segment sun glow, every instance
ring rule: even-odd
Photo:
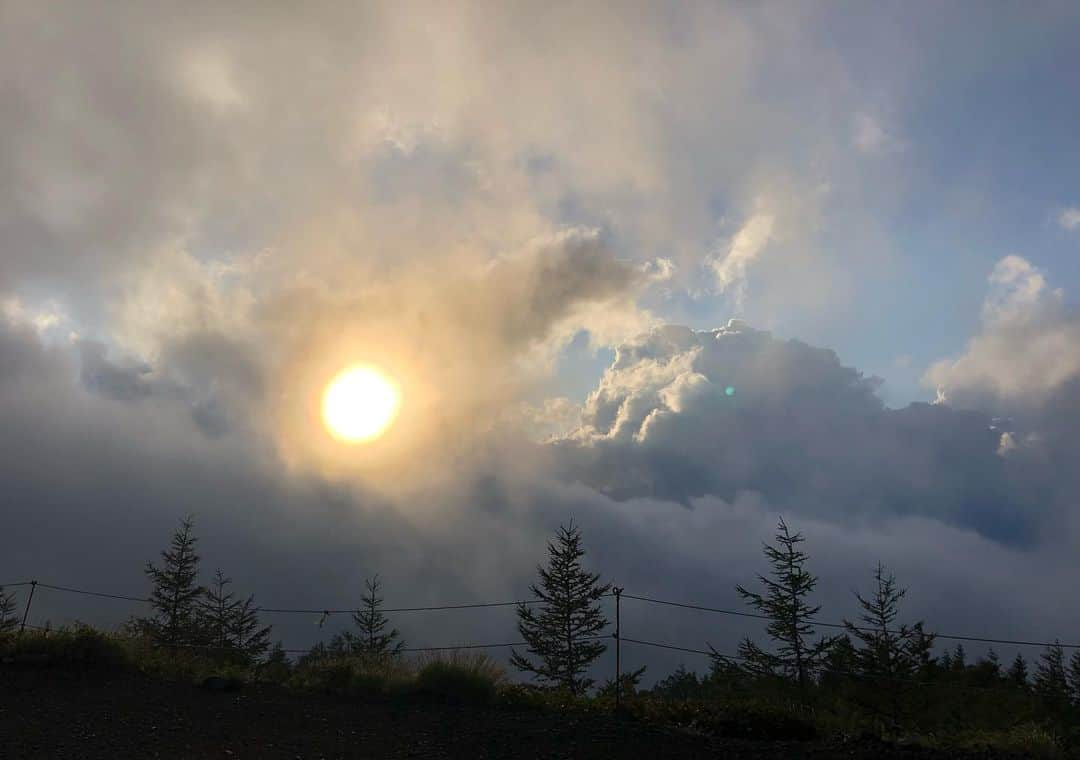
[[[355,366],[342,371],[327,385],[322,402],[322,413],[324,424],[333,437],[345,443],[367,443],[380,437],[389,427],[397,415],[401,405],[401,395],[396,383],[376,369],[368,366]]]

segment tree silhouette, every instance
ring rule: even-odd
[[[858,673],[858,655],[849,635],[844,634],[834,638],[832,645],[824,655],[822,661],[820,680],[822,686],[833,688],[854,683]]]
[[[951,670],[961,673],[965,671],[967,666],[966,661],[966,651],[962,643],[958,643],[952,654],[951,658],[949,659]]]
[[[18,624],[16,600],[14,594],[5,592],[3,587],[0,585],[0,635],[14,631]]]
[[[1034,691],[1044,702],[1047,706],[1056,709],[1061,709],[1069,704],[1069,688],[1066,671],[1063,649],[1058,642],[1046,648],[1041,655],[1034,678]]]
[[[211,638],[212,644],[220,653],[230,649],[230,631],[234,615],[240,603],[228,588],[232,582],[219,568],[209,586],[205,591],[205,597],[201,602],[202,625]]]
[[[598,696],[615,697],[617,691],[620,696],[632,696],[638,693],[638,688],[648,666],[642,666],[636,670],[623,672],[617,683],[614,678],[607,678],[598,689]]]
[[[348,653],[374,657],[396,656],[400,654],[405,647],[405,643],[400,637],[400,633],[395,627],[387,631],[389,620],[381,610],[384,599],[378,595],[382,585],[379,576],[365,580],[366,593],[361,598],[362,606],[351,615],[356,631],[344,631],[334,636],[328,649],[329,653],[337,654]]]
[[[778,644],[776,654],[763,650],[747,637],[739,646],[739,654],[748,672],[759,676],[781,676],[796,683],[801,690],[806,689],[835,639],[824,637],[814,644],[808,641],[815,633],[811,620],[821,608],[808,604],[807,599],[818,580],[804,568],[808,556],[796,547],[805,540],[800,533],[792,535],[784,520],[780,518],[775,536],[776,546],[764,544],[763,551],[771,567],[771,579],[762,575],[757,576],[767,591],[764,595],[749,591],[740,585],[736,587],[737,593],[769,620],[766,630],[770,638]],[[714,658],[723,658],[711,645]]]
[[[271,626],[261,626],[253,596],[240,600],[228,588],[233,582],[219,569],[205,595],[201,608],[201,627],[218,652],[223,655],[232,653],[249,662],[259,659],[268,651]]]
[[[511,663],[521,671],[531,673],[546,684],[563,688],[576,695],[590,688],[594,681],[584,676],[590,666],[606,649],[606,645],[596,639],[608,623],[597,601],[611,589],[610,584],[601,584],[599,575],[585,570],[580,563],[584,553],[581,532],[571,521],[568,527],[560,526],[554,541],[548,543],[548,567],[538,566],[539,584],[530,585],[531,593],[540,603],[534,607],[522,603],[517,610],[519,633],[525,641],[531,658],[512,650]]]
[[[253,595],[249,595],[246,599],[242,600],[235,609],[229,629],[231,646],[246,660],[250,662],[258,660],[269,650],[272,625],[262,626],[258,616],[258,609],[255,604]]]
[[[914,626],[897,623],[900,603],[908,591],[897,586],[895,576],[887,572],[879,561],[874,574],[875,586],[873,595],[868,599],[854,592],[862,610],[860,626],[844,619],[844,624],[849,634],[861,643],[855,650],[855,663],[866,687],[860,690],[863,704],[886,719],[894,732],[901,724],[905,693],[913,687],[914,676],[921,670],[933,644],[933,634],[925,634],[922,621]]]
[[[1074,704],[1080,706],[1080,650],[1075,650],[1070,660],[1068,676],[1069,677],[1070,695]]]
[[[1029,686],[1029,678],[1027,662],[1021,653],[1018,653],[1007,671],[1006,676],[1007,680],[1016,686],[1026,690]]]
[[[199,616],[199,603],[206,590],[197,583],[199,560],[195,547],[197,540],[193,533],[193,518],[189,516],[181,520],[180,527],[174,532],[169,548],[161,552],[162,562],[161,568],[148,561],[144,572],[154,585],[150,595],[150,603],[154,612],[153,616],[135,621],[157,643],[172,645],[192,643],[203,639]]]
[[[674,672],[662,679],[658,680],[651,690],[653,695],[668,699],[686,701],[700,696],[702,691],[702,684],[696,672],[687,670],[681,663]]]

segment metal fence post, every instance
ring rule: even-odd
[[[615,705],[616,713],[621,709],[621,694],[622,690],[621,669],[621,595],[624,588],[615,586],[613,589],[616,601],[616,623],[614,635],[616,643],[616,662],[615,685]]]
[[[36,588],[37,582],[36,580],[32,580],[30,584],[31,586],[31,590],[26,604],[24,610],[19,633],[21,638],[26,626],[29,613]]]

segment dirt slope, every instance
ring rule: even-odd
[[[246,758],[302,760],[325,758],[701,758],[875,758],[939,758],[942,754],[868,746],[861,746],[719,740],[651,728],[609,719],[574,720],[555,715],[425,703],[347,703],[329,698],[292,694],[276,687],[258,686],[231,693],[209,692],[192,686],[162,683],[131,673],[76,675],[48,669],[0,666],[0,758],[15,760],[26,758]]]

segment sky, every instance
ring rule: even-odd
[[[1010,638],[1080,639],[1080,610],[1069,604],[1080,537],[1080,312],[1080,98],[1075,97],[1080,11],[1074,3],[357,3],[105,4],[6,1],[0,12],[0,583],[30,579],[134,595],[147,591],[142,571],[183,515],[194,514],[207,573],[220,566],[267,607],[350,607],[367,577],[379,572],[391,607],[523,598],[554,529],[572,519],[582,527],[592,567],[637,594],[735,608],[734,584],[752,582],[779,516],[805,535],[825,619],[849,618],[879,559],[908,587],[908,615],[939,631]],[[327,433],[319,401],[335,374],[357,363],[376,367],[400,387],[401,413],[377,441],[349,446]],[[657,641],[730,650],[750,630],[730,619],[669,612],[627,604],[624,629]],[[511,640],[513,615],[496,610],[394,619],[414,645]],[[45,592],[34,603],[35,619],[115,625],[136,610],[127,605]],[[287,646],[304,648],[345,622],[303,615],[272,620]],[[623,656],[659,675],[688,656],[640,650]]]

